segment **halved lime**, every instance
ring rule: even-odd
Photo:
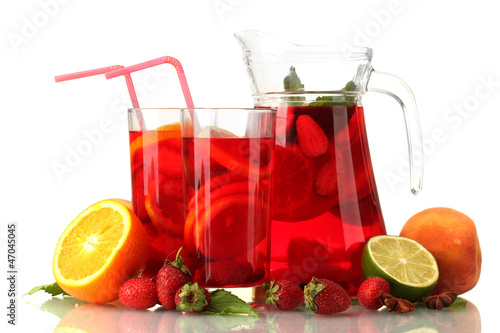
[[[362,270],[365,278],[372,276],[378,276],[387,280],[391,287],[391,295],[398,298],[403,298],[412,301],[417,301],[430,292],[438,280],[439,274],[437,263],[432,254],[420,244],[413,240],[404,237],[380,235],[370,238],[364,249],[362,257]]]

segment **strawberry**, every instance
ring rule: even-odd
[[[345,290],[341,286],[334,282],[326,279],[318,279],[313,277],[311,281],[306,286],[304,290],[304,297],[306,305],[306,310],[311,311],[317,314],[323,314],[325,315],[337,313],[345,311],[350,307],[351,303],[349,296]]]
[[[192,281],[191,273],[188,268],[184,265],[184,261],[180,255],[182,248],[178,252],[174,261],[167,260],[164,265],[159,271],[157,275],[156,282],[158,298],[162,306],[167,309],[172,310],[176,308],[175,301],[175,295],[179,288]]]
[[[357,296],[359,304],[365,308],[372,310],[376,310],[383,306],[382,302],[380,301],[379,296],[382,292],[390,294],[390,286],[388,282],[384,279],[376,276],[374,276],[365,280],[361,285],[358,290]]]
[[[317,124],[311,116],[307,115],[301,115],[296,119],[297,138],[299,146],[303,153],[306,157],[311,159],[322,155],[326,153],[328,149],[328,139],[321,127]]]
[[[175,302],[177,310],[189,313],[201,312],[206,309],[209,305],[211,301],[211,296],[209,292],[204,288],[199,288],[197,283],[192,284],[191,281],[177,290],[175,297]]]
[[[158,299],[156,289],[156,285],[154,281],[148,278],[144,277],[136,277],[126,281],[119,289],[119,298],[122,303],[127,306],[132,308],[139,309],[147,309],[154,306],[158,303]]]
[[[272,304],[277,308],[281,310],[287,310],[296,308],[304,303],[304,294],[299,285],[292,281],[288,280],[273,280],[268,284],[264,284],[264,288],[266,291],[266,304]]]
[[[195,282],[200,282],[201,284],[213,287],[221,287],[245,284],[253,274],[253,270],[250,263],[230,260],[220,260],[206,264],[200,269],[196,271],[194,279]]]
[[[314,180],[314,190],[317,195],[324,197],[328,197],[337,196],[344,183],[343,161],[342,157],[339,156],[334,158],[329,159],[326,163],[323,164],[317,173]]]

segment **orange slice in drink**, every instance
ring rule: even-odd
[[[164,200],[161,209],[153,198],[149,196],[145,196],[145,207],[148,215],[152,223],[159,233],[161,233],[167,237],[172,238],[178,238],[183,236],[184,230],[184,222],[182,208],[182,204],[172,200]]]
[[[188,246],[193,247],[200,251],[204,256],[213,260],[226,260],[233,259],[254,247],[263,240],[268,226],[262,224],[270,218],[264,214],[269,214],[270,207],[266,203],[256,196],[250,196],[247,194],[237,194],[224,197],[214,202],[209,208],[200,207],[197,209],[191,210],[186,219],[185,234],[185,241]]]
[[[218,163],[232,172],[256,180],[270,179],[272,171],[271,155],[272,145],[271,139],[249,138],[241,138],[229,131],[212,126],[208,126],[203,128],[199,135],[200,139],[210,138],[210,141],[199,141],[198,144],[199,149],[204,151],[207,155]]]
[[[112,199],[101,201],[91,206],[78,215],[68,226],[64,231],[57,244],[53,261],[53,271],[56,281],[62,289],[75,298],[92,303],[104,303],[113,301],[117,299],[120,286],[144,263],[148,260],[149,250],[149,241],[145,230],[140,221],[132,212],[131,203],[124,200]]]
[[[152,144],[169,139],[179,139],[179,144],[180,142],[181,132],[180,123],[174,123],[166,125],[160,127],[155,130],[150,130],[145,132],[134,140],[132,142],[130,145],[130,156],[133,157],[137,150],[144,147]]]

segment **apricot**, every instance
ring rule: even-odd
[[[431,294],[437,294],[446,291],[451,291],[461,294],[471,290],[477,283],[480,276],[482,259],[480,246],[475,224],[471,218],[460,212],[450,208],[438,207],[425,210],[414,215],[406,222],[399,235],[417,241],[432,253],[437,262],[439,270],[439,279]]]

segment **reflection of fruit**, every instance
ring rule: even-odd
[[[119,321],[124,310],[109,304],[96,304],[88,303],[76,307],[65,315],[58,323],[54,331],[55,333],[78,332],[92,333],[111,332],[120,332],[119,327]]]
[[[319,279],[313,278],[306,286],[304,290],[304,298],[306,305],[306,310],[311,311],[317,314],[323,314],[325,315],[337,313],[345,311],[351,306],[351,301],[348,294],[341,286],[334,282],[327,279]]]
[[[451,291],[461,294],[467,292],[477,284],[480,275],[482,259],[480,246],[474,221],[464,214],[449,208],[430,208],[412,216],[402,228],[400,235],[417,241],[429,250],[435,257],[439,268],[439,280],[431,293],[437,294],[446,291]]]
[[[96,303],[110,302],[118,299],[119,288],[148,258],[149,244],[146,232],[140,221],[132,212],[130,202],[116,199],[101,201],[91,206],[78,215],[64,231],[57,244],[53,262],[53,273],[60,287],[69,294],[81,300]]]
[[[122,315],[119,320],[119,333],[138,333],[157,332],[158,327],[160,319],[159,314],[155,313],[152,313],[152,311],[139,311],[132,309],[124,309]],[[104,330],[100,332],[109,332]]]
[[[308,115],[301,115],[296,119],[297,138],[299,146],[303,153],[307,158],[313,158],[318,157],[326,153],[329,144],[328,139],[323,131],[319,125]]]
[[[367,278],[374,276],[379,276],[386,280],[391,285],[391,293],[394,297],[406,299],[413,302],[419,300],[435,286],[439,275],[438,268],[436,261],[430,252],[425,249],[422,245],[413,240],[403,237],[382,235],[370,238],[365,246],[362,257],[362,265],[363,275]]]
[[[156,287],[156,283],[149,278],[141,277],[137,277],[128,280],[122,285],[119,291],[119,298],[122,303],[127,306],[137,309],[147,309],[155,306],[158,302]]]
[[[166,262],[164,266],[159,271],[156,280],[158,298],[162,306],[167,309],[172,310],[176,308],[175,299],[175,294],[178,290],[181,287],[187,283],[192,282],[192,278],[188,268],[184,265],[184,261],[180,255],[181,250],[179,250],[175,261],[171,262]]]
[[[248,262],[243,262],[231,260],[221,260],[206,264],[200,269],[196,271],[194,279],[195,282],[212,287],[220,287],[236,285],[241,285],[247,283],[253,272],[251,264]]]
[[[390,293],[390,286],[388,282],[382,278],[375,276],[373,276],[364,281],[360,286],[357,293],[358,301],[364,308],[372,310],[376,310],[383,306],[382,302],[381,302],[379,297],[382,292],[386,293]]]
[[[191,212],[186,219],[186,230],[190,230],[186,235],[187,239],[193,237],[194,245],[204,256],[214,260],[218,260],[231,259],[245,252],[250,248],[255,247],[265,236],[266,227],[258,223],[252,229],[253,221],[267,221],[267,216],[263,215],[269,213],[269,206],[259,198],[245,194],[237,194],[224,197],[212,203],[209,208],[200,207],[196,210]],[[215,247],[214,244],[220,244]]]
[[[175,332],[176,321],[177,319],[178,318],[183,316],[182,312],[178,311],[168,311],[161,307],[160,307],[153,312],[155,316],[159,315],[161,316],[158,324],[157,333],[170,333]],[[197,317],[201,317],[203,316],[199,316]]]

